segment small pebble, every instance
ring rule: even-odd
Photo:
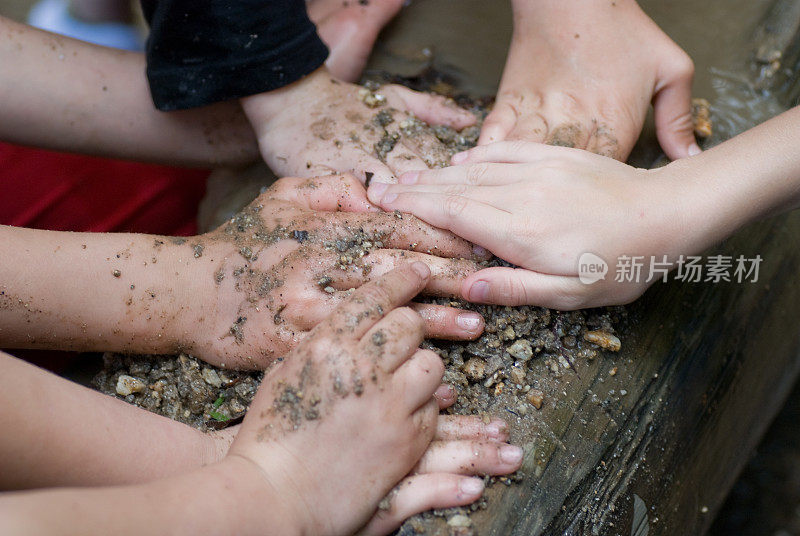
[[[532,405],[538,410],[543,406],[544,395],[542,391],[535,389],[531,389],[527,395],[528,402]]]
[[[524,384],[526,378],[524,370],[518,367],[512,367],[510,371],[509,376],[511,380],[514,384],[520,385]]]
[[[516,334],[512,326],[508,326],[502,333],[502,338],[505,340],[513,340],[516,338]]]
[[[531,344],[528,340],[522,339],[517,339],[512,345],[508,347],[507,352],[513,357],[519,361],[524,362],[530,360],[533,355]]]
[[[453,527],[468,527],[472,526],[472,520],[467,516],[462,514],[458,514],[451,517],[447,520],[447,525]]]
[[[482,359],[474,357],[466,361],[462,367],[462,370],[471,381],[478,381],[484,378],[486,373],[486,362]]]
[[[139,393],[145,390],[146,386],[144,382],[137,378],[126,375],[120,375],[116,385],[116,393],[123,396],[131,395],[133,393]]]
[[[119,270],[113,270],[112,273],[113,276],[117,278],[119,278],[121,275],[121,271]]]
[[[504,382],[500,382],[495,385],[494,392],[494,396],[499,396],[504,390],[505,386]]]
[[[615,352],[619,351],[621,347],[621,342],[619,338],[612,334],[598,330],[596,331],[589,331],[584,334],[584,340],[597,345],[607,350]]]
[[[201,375],[202,375],[204,381],[208,384],[218,388],[222,386],[222,381],[218,373],[214,370],[206,367],[207,368],[203,368]]]

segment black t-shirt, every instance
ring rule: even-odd
[[[152,29],[147,44],[147,73],[153,100],[157,108],[164,111],[191,108],[252,95],[280,88],[299,79],[320,67],[328,56],[328,50],[317,34],[315,26],[308,18],[303,0],[142,0],[143,11]]]

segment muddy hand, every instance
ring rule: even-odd
[[[306,177],[335,172],[355,172],[364,180],[368,179],[378,182],[396,182],[396,176],[406,171],[426,169],[435,163],[444,163],[434,155],[430,155],[421,149],[429,145],[440,145],[432,134],[426,133],[409,137],[402,134],[415,128],[409,113],[432,125],[442,124],[459,129],[475,124],[475,117],[443,97],[417,93],[401,86],[388,85],[375,92],[336,79],[325,69],[321,69],[301,80],[277,91],[243,99],[242,104],[256,131],[264,159],[278,175]]]
[[[387,495],[370,521],[358,534],[362,536],[388,534],[397,529],[404,520],[416,514],[433,509],[468,505],[481,496],[484,488],[483,482],[469,476],[502,475],[509,474],[519,469],[522,463],[523,451],[518,447],[507,443],[509,437],[507,424],[499,418],[485,424],[481,417],[440,415],[436,435],[426,451],[411,473]]]
[[[462,281],[477,270],[472,245],[448,232],[433,228],[413,216],[388,213],[378,210],[367,201],[365,188],[351,175],[334,175],[310,179],[283,178],[237,215],[213,232],[186,241],[183,245],[192,268],[198,271],[198,295],[203,297],[185,326],[182,348],[212,363],[231,368],[262,368],[295,346],[304,335],[332,312],[354,289],[396,267],[423,260],[433,272],[426,285],[425,293],[446,296],[459,296]],[[476,313],[437,305],[412,304],[413,308],[426,319],[426,332],[429,337],[455,339],[474,339],[483,331],[483,319]]]
[[[691,91],[693,65],[689,57],[631,0],[593,3],[591,7],[567,2],[545,2],[547,8],[528,0],[514,0],[515,31],[496,103],[483,125],[479,144],[508,140],[523,140],[583,149],[624,161],[632,149],[641,131],[650,102],[654,105],[656,128],[659,141],[668,158],[677,159],[701,152],[694,138],[691,111]]]
[[[564,310],[631,302],[657,279],[649,278],[644,268],[640,277],[617,277],[616,269],[621,259],[637,257],[646,261],[674,261],[679,254],[694,254],[702,248],[691,241],[684,220],[675,209],[693,202],[680,185],[696,179],[682,171],[682,160],[656,170],[640,170],[607,158],[574,149],[519,142],[502,142],[474,148],[454,156],[454,167],[404,175],[398,185],[373,184],[367,192],[371,201],[386,210],[407,211],[438,228],[448,229],[523,269],[498,267],[481,270],[465,278],[461,289],[464,298],[473,302],[509,305],[533,304]],[[609,270],[601,280],[580,281],[579,261],[586,252],[602,259]]]
[[[422,290],[432,275],[422,262],[398,268],[358,289],[307,336],[289,356],[267,373],[225,462],[244,474],[267,474],[268,480],[260,477],[265,493],[277,489],[285,499],[287,516],[302,521],[303,534],[352,534],[368,520],[384,496],[412,469],[437,433],[438,405],[433,396],[441,381],[444,368],[441,359],[434,352],[418,349],[424,335],[424,321],[409,308],[400,307]],[[256,504],[259,496],[249,498]],[[271,520],[263,518],[264,527]]]
[[[376,39],[380,31],[398,12],[404,4],[404,0],[373,0],[369,2],[342,2],[342,0],[308,0],[307,7],[309,17],[317,27],[318,34],[331,51],[325,64],[332,74],[343,81],[352,82],[358,81],[370,55]]]

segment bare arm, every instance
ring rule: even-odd
[[[197,279],[191,246],[180,247],[165,237],[122,233],[69,233],[0,226],[0,258],[9,260],[0,264],[0,344],[6,348],[34,348],[88,351],[122,351],[142,353],[169,353],[178,350],[180,326],[196,300],[188,283]]]
[[[466,277],[461,290],[464,297],[473,301],[512,305],[528,303],[566,309],[624,303],[637,299],[654,280],[617,281],[613,274],[591,284],[582,283],[578,275],[579,258],[585,253],[595,254],[612,266],[623,256],[662,259],[665,255],[674,269],[678,256],[695,255],[749,223],[800,206],[800,156],[796,149],[800,128],[800,108],[795,108],[703,153],[654,170],[642,170],[578,150],[534,144],[504,142],[475,148],[454,157],[457,167],[404,175],[400,185],[370,185],[369,198],[386,210],[408,211],[433,225],[453,231],[524,269],[489,268]]]
[[[344,298],[349,290],[403,262],[418,259],[430,264],[434,272],[429,291],[450,296],[458,291],[460,279],[475,269],[470,244],[410,217],[400,220],[389,214],[371,211],[363,186],[353,177],[330,176],[306,180],[284,178],[257,199],[244,212],[211,233],[185,239],[126,233],[68,233],[0,226],[0,346],[7,348],[38,348],[173,354],[184,350],[215,365],[238,368],[260,368],[285,353]],[[430,304],[414,305],[429,322],[429,336],[462,339],[476,338],[483,329],[483,321],[476,313]],[[356,263],[339,269],[342,253],[324,244],[331,240],[355,241],[353,228],[381,238],[381,243]],[[332,285],[327,291],[319,283],[322,278]]]
[[[251,534],[282,535],[302,534],[297,521],[287,514],[281,495],[266,486],[264,477],[241,460],[231,459],[219,464],[150,483],[105,488],[68,488],[6,493],[0,497],[0,533],[12,535],[37,534],[65,535],[70,534],[110,534],[131,535],[146,534],[193,535]],[[254,520],[262,520],[260,527]]]
[[[232,431],[205,434],[188,426],[140,409],[113,398],[80,386],[0,352],[0,376],[4,379],[0,393],[0,405],[6,409],[0,414],[0,424],[5,432],[0,443],[0,458],[15,461],[5,464],[0,476],[0,488],[7,490],[40,487],[110,485],[138,483],[178,474],[223,459],[233,437]]]
[[[256,138],[238,103],[224,103],[184,112],[159,112],[153,107],[145,75],[144,55],[96,46],[46,32],[0,17],[0,139],[15,143],[66,151],[136,160],[194,166],[236,165],[254,161],[260,158]]]

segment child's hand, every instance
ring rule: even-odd
[[[405,3],[405,0],[377,0],[370,2],[344,2],[340,0],[310,0],[306,3],[309,18],[316,24],[318,34],[331,51],[325,65],[335,77],[348,82],[357,82],[366,65],[379,32],[397,13]]]
[[[533,304],[564,310],[629,302],[639,297],[654,280],[648,280],[649,259],[661,262],[665,255],[673,263],[679,254],[694,254],[710,243],[701,226],[688,225],[691,210],[683,210],[692,200],[681,174],[671,174],[677,162],[659,170],[639,170],[616,161],[580,150],[520,142],[502,142],[472,149],[454,157],[455,167],[405,175],[398,185],[373,184],[367,192],[371,201],[385,209],[409,212],[435,226],[448,229],[523,269],[489,268],[471,275],[463,281],[462,294],[469,301],[510,305]],[[578,278],[579,260],[584,253],[597,255],[608,264],[606,278],[587,285]],[[621,257],[641,256],[646,264],[639,277],[617,281],[616,265]]]
[[[191,270],[194,306],[184,313],[179,339],[183,348],[211,363],[236,368],[263,368],[275,358],[284,354],[346,298],[351,290],[399,265],[418,260],[430,266],[433,274],[426,286],[426,292],[439,295],[459,295],[462,280],[477,269],[475,262],[463,258],[473,256],[472,245],[446,231],[435,229],[411,216],[382,212],[368,203],[364,187],[353,176],[329,176],[315,179],[282,179],[239,214],[214,232],[189,240],[183,245]],[[426,320],[427,336],[457,339],[473,339],[483,331],[483,320],[477,313],[439,306],[419,304],[413,306]]]
[[[440,415],[435,437],[410,474],[397,485],[387,497],[383,507],[378,510],[364,529],[357,534],[361,536],[389,534],[412,515],[432,509],[469,505],[482,493],[482,483],[467,476],[504,475],[509,474],[519,469],[522,463],[523,452],[521,448],[507,443],[509,435],[507,425],[504,421],[497,419],[485,424],[481,418],[476,416],[454,416]]]
[[[625,161],[638,138],[651,102],[654,106],[656,128],[659,141],[668,157],[678,159],[701,151],[694,140],[691,108],[692,60],[631,0],[578,4],[574,2],[514,0],[515,31],[495,106],[483,125],[480,144],[506,140],[524,140],[584,149]]]
[[[376,182],[396,182],[396,176],[406,171],[426,169],[441,160],[434,150],[442,144],[434,137],[422,134],[415,135],[413,142],[393,139],[392,135],[398,133],[402,121],[410,113],[432,125],[447,125],[459,129],[475,124],[475,117],[442,97],[418,93],[400,86],[384,86],[374,94],[364,88],[335,79],[322,67],[314,73],[297,82],[279,90],[242,99],[243,107],[256,132],[264,159],[279,176],[312,176],[333,172],[348,172],[369,173]],[[382,111],[380,122],[375,116]]]
[[[223,465],[240,475],[244,485],[252,489],[260,482],[260,488],[256,494],[244,494],[241,499],[254,506],[249,512],[262,514],[249,520],[263,527],[274,523],[257,505],[282,503],[285,519],[294,521],[301,534],[350,534],[366,523],[377,510],[378,504],[417,462],[436,434],[438,405],[433,395],[441,383],[443,365],[436,353],[418,348],[424,337],[424,322],[415,312],[403,306],[426,286],[431,273],[422,262],[397,269],[355,291],[284,360],[268,372]],[[478,479],[469,500],[477,499],[483,487]]]

